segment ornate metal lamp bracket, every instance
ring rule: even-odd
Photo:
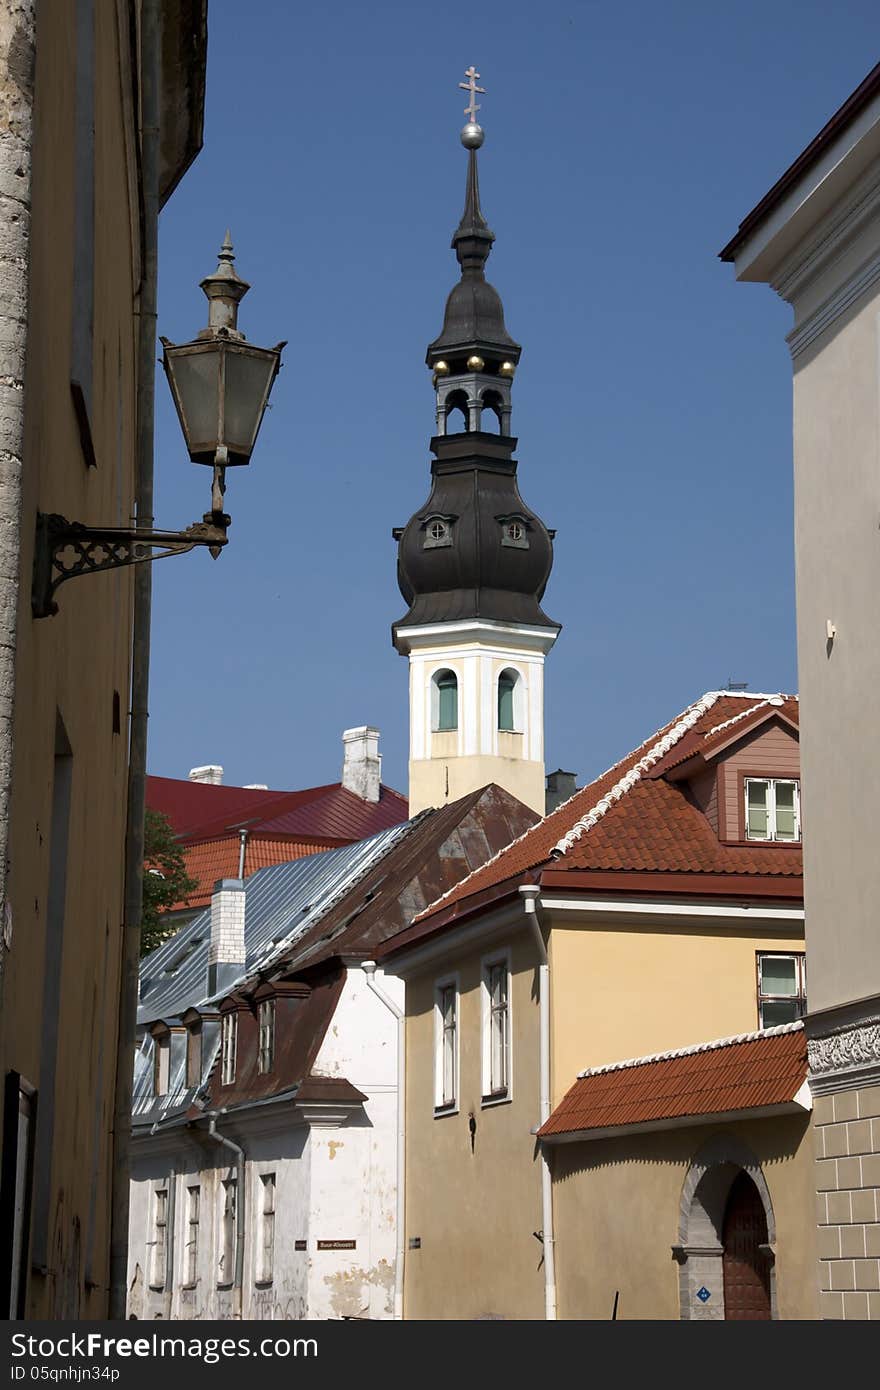
[[[231,518],[223,512],[211,512],[182,532],[165,531],[143,528],[111,528],[89,527],[77,522],[70,522],[61,515],[37,513],[37,521],[31,606],[34,618],[53,616],[59,609],[53,597],[59,586],[66,581],[80,575],[142,563],[188,552],[197,546],[207,546],[213,558],[217,558],[221,548],[228,543],[227,531]]]

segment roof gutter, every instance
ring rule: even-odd
[[[551,1111],[550,1022],[549,995],[550,983],[548,954],[537,913],[537,902],[540,891],[539,885],[522,885],[519,889],[524,912],[538,951],[539,961],[539,1025],[540,1119],[538,1129],[548,1121]],[[555,1240],[553,1220],[552,1179],[548,1153],[542,1143],[540,1147],[542,1210],[542,1237],[544,1261],[545,1320],[557,1320],[557,1298],[555,1268]]]
[[[368,987],[396,1019],[398,1056],[397,1065],[397,1154],[396,1239],[394,1304],[394,1320],[403,1320],[405,1243],[405,1185],[406,1159],[405,1082],[406,1054],[405,1031],[405,1013],[375,981],[376,961],[362,961],[361,966]]]

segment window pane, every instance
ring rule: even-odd
[[[768,803],[768,782],[751,780],[747,784],[747,833],[750,838],[769,838]]]
[[[791,782],[777,782],[775,789],[776,811],[776,838],[780,840],[794,840],[797,832],[795,812],[795,785]]]
[[[796,998],[791,1000],[765,1001],[762,1005],[762,1027],[768,1027],[777,1026],[795,1021],[801,1017],[801,1004]]]
[[[499,678],[498,689],[498,729],[504,731],[514,731],[514,682],[511,677],[503,675]]]
[[[458,690],[456,677],[449,672],[438,679],[438,731],[458,729],[458,702],[457,698]]]
[[[790,957],[765,957],[762,962],[761,971],[761,987],[763,995],[778,995],[793,996],[797,994],[797,980],[796,961]]]

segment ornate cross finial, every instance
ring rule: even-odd
[[[482,108],[475,101],[475,94],[485,94],[485,89],[476,85],[476,81],[480,76],[472,64],[465,72],[468,82],[459,82],[459,87],[469,92],[470,100],[468,106],[463,110],[470,123],[476,124],[476,112]]]

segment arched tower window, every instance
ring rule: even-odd
[[[518,687],[520,679],[516,671],[506,670],[500,674],[498,681],[498,731],[517,732],[519,727],[519,708]]]
[[[435,673],[432,679],[432,725],[435,732],[455,731],[458,727],[458,681],[454,672],[450,670],[442,670]]]
[[[481,421],[480,428],[484,431],[502,433],[502,399],[500,393],[493,390],[487,390],[482,393],[481,404]]]
[[[468,398],[465,390],[454,390],[446,397],[444,416],[446,433],[466,432],[468,428]],[[461,420],[455,418],[456,412],[460,412]]]

